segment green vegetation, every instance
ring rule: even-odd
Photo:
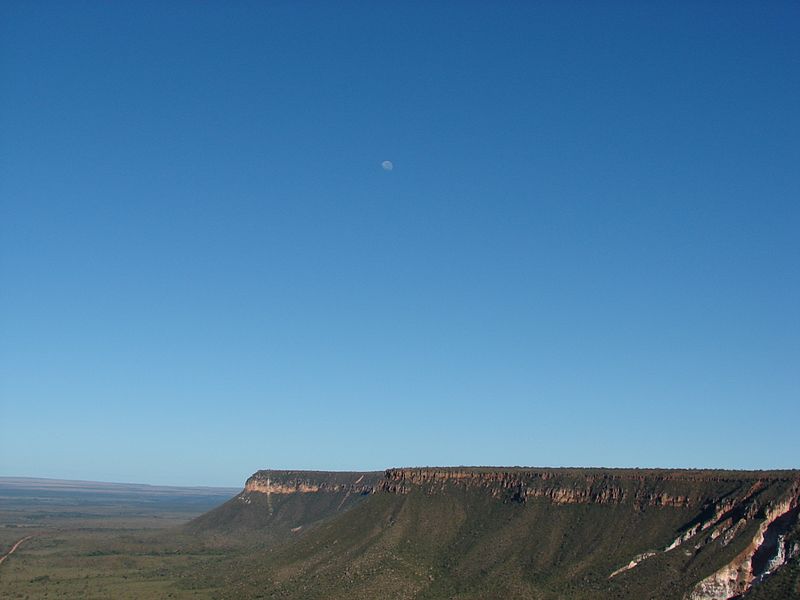
[[[86,503],[77,511],[51,501],[47,509],[5,499],[0,505],[0,549],[4,551],[23,535],[36,534],[0,568],[0,598],[167,598],[232,599],[236,598],[473,600],[482,599],[555,599],[680,600],[703,578],[731,561],[751,541],[759,522],[753,518],[726,544],[719,538],[699,546],[700,534],[671,552],[661,552],[609,580],[609,575],[643,552],[662,550],[689,527],[710,515],[706,505],[680,506],[642,505],[637,499],[654,493],[683,494],[690,487],[699,498],[754,497],[761,508],[782,495],[788,485],[768,485],[752,493],[754,477],[729,474],[679,483],[661,478],[613,480],[627,491],[626,501],[555,503],[543,496],[521,500],[512,487],[494,495],[485,488],[450,482],[415,486],[409,494],[382,492],[352,496],[345,492],[239,495],[197,519],[197,510],[174,503],[144,506],[133,497],[112,506]],[[800,565],[797,558],[745,596],[745,600],[800,599]],[[547,479],[549,485],[580,485],[580,473],[561,472]],[[795,519],[787,539],[800,541],[800,530]]]
[[[218,573],[205,573],[205,585],[219,587],[221,597],[338,598],[417,598],[421,599],[470,598],[679,598],[702,576],[682,552],[662,556],[609,582],[608,575],[639,553],[670,544],[677,530],[694,516],[691,511],[657,508],[633,514],[626,505],[555,505],[541,499],[524,504],[498,501],[486,495],[453,488],[450,492],[431,496],[420,491],[405,495],[378,494],[338,519],[322,525],[293,544],[255,555],[244,555],[222,561]],[[714,559],[720,566],[742,548],[740,544]]]
[[[370,496],[343,491],[341,492],[281,494],[268,495],[260,493],[238,495],[225,503],[193,520],[184,527],[185,532],[238,542],[259,543],[263,544],[277,542],[293,537],[315,523],[347,511]]]
[[[18,539],[33,535],[0,566],[0,598],[93,598],[148,599],[177,597],[175,588],[180,575],[190,567],[213,561],[230,549],[210,541],[182,535],[179,526],[222,501],[225,490],[154,489],[148,486],[97,486],[90,488],[56,486],[45,482],[16,482],[0,479],[0,556],[5,554]],[[188,597],[209,598],[213,596],[183,595]]]

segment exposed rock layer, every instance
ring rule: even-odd
[[[757,506],[753,507],[735,521],[731,517],[721,521],[706,542],[722,537],[722,544],[729,543],[736,534],[746,527],[748,520],[757,520],[758,526],[755,533],[747,546],[730,562],[698,583],[688,596],[688,600],[726,600],[739,597],[785,564],[787,560],[794,557],[798,550],[796,545],[788,543],[784,536],[790,528],[797,525],[800,508],[800,482],[795,482],[782,497],[759,510]]]
[[[318,492],[337,493],[344,492],[354,494],[364,494],[373,493],[382,475],[382,472],[333,472],[260,470],[247,480],[244,490],[245,494],[254,492],[268,494],[314,493]]]
[[[717,500],[709,491],[709,486],[697,484],[713,483],[712,488],[735,494],[727,498],[728,503],[735,504],[743,490],[749,490],[745,495],[773,485],[784,486],[798,476],[792,471],[751,471],[741,472],[677,470],[601,469],[563,469],[423,468],[389,469],[379,487],[382,492],[407,493],[418,487],[432,493],[445,490],[450,484],[485,490],[494,496],[523,501],[530,498],[542,497],[558,504],[586,503],[607,504],[630,502],[640,508],[655,506],[688,508],[704,506]]]

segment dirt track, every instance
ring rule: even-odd
[[[16,551],[21,544],[28,540],[34,536],[26,536],[17,541],[10,549],[7,553],[0,558],[0,565],[12,554]]]

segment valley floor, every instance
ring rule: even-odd
[[[209,540],[197,544],[194,537],[180,535],[179,526],[225,500],[224,491],[211,493],[198,492],[189,494],[109,490],[79,491],[6,484],[0,479],[0,599],[68,598],[103,599],[149,599],[177,597],[176,587],[187,568],[217,561],[222,554],[231,554],[224,542]],[[201,591],[182,590],[178,595],[188,598],[213,598]]]

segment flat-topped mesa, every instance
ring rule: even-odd
[[[443,493],[454,486],[482,492],[504,501],[525,502],[539,498],[558,504],[628,504],[638,511],[648,507],[667,507],[704,510],[704,523],[711,515],[726,513],[750,498],[774,498],[800,480],[800,471],[746,471],[634,469],[489,467],[424,467],[420,468],[393,468],[382,472],[339,472],[276,470],[260,470],[248,479],[243,493],[278,494],[339,493],[351,495],[363,495],[376,493],[407,494],[416,489],[432,494]]]
[[[255,492],[267,494],[284,494],[307,493],[336,493],[343,492],[353,494],[368,494],[374,492],[383,475],[381,472],[332,472],[310,471],[268,470],[260,470],[247,479],[244,492]]]
[[[730,499],[749,494],[751,489],[786,488],[800,477],[798,471],[730,471],[706,470],[617,469],[536,468],[453,467],[449,468],[409,468],[387,469],[380,491],[405,494],[415,489],[424,489],[428,494],[444,492],[446,488],[453,485],[473,489],[481,489],[495,497],[522,502],[535,498],[545,498],[556,504],[614,504],[628,502],[638,508],[657,506],[687,508],[707,506],[726,496]]]

